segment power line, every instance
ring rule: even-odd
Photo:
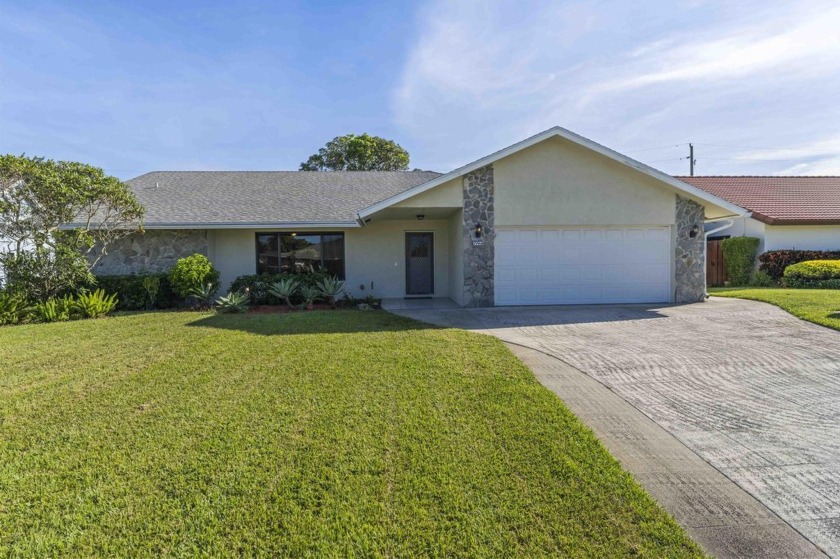
[[[661,162],[674,161],[684,160],[688,158],[686,157],[678,157],[680,158],[675,158],[656,160],[648,162],[649,164]]]
[[[815,151],[814,149],[808,148],[773,148],[767,147],[745,146],[739,146],[729,145],[710,143],[695,143],[696,145],[713,146],[718,147],[722,147],[734,149],[754,149],[758,150],[781,151]]]
[[[682,143],[680,144],[676,144],[652,147],[626,152],[627,153],[636,153],[661,149],[671,148],[678,147],[688,144],[686,143]]]

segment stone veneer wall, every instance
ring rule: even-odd
[[[197,253],[208,255],[208,245],[207,232],[203,230],[148,230],[120,240],[110,245],[107,254],[99,261],[93,271],[98,275],[121,275],[147,272],[151,273],[168,271],[178,259]]]
[[[676,228],[675,269],[675,303],[690,303],[704,301],[706,293],[705,261],[705,237],[703,233],[704,221],[704,207],[696,202],[676,195]],[[700,229],[694,238],[690,237],[690,231],[695,224]]]
[[[494,185],[493,168],[490,164],[465,175],[463,181],[464,204],[462,233],[463,237],[463,264],[464,268],[463,281],[464,307],[485,307],[494,305]],[[475,239],[474,230],[477,223],[482,226],[483,233],[481,239]],[[474,244],[475,241],[482,241],[479,245]]]

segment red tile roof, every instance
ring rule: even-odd
[[[753,218],[768,224],[802,225],[807,224],[840,224],[840,176],[677,176],[676,178],[751,211]]]

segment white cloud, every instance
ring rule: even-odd
[[[713,147],[700,148],[701,171],[709,173],[775,173],[794,168],[840,173],[836,132],[840,121],[840,33],[840,6],[835,2],[816,1],[793,3],[741,2],[665,2],[584,4],[531,1],[516,5],[475,0],[463,2],[433,1],[419,15],[420,34],[409,54],[393,98],[394,121],[411,137],[421,165],[445,170],[557,123],[622,151],[692,141],[735,145],[784,146],[813,149],[765,152],[761,157],[746,157],[744,151]],[[677,162],[684,149],[659,167],[672,172],[684,172],[685,162]],[[648,162],[663,158],[654,150],[646,155]]]

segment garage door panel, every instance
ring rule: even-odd
[[[666,302],[670,300],[671,248],[670,227],[653,227],[501,229],[496,234],[495,300],[497,305],[583,304],[591,303]]]

